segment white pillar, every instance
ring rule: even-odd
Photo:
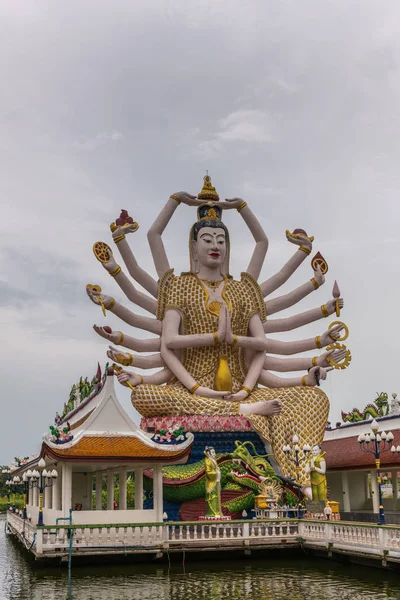
[[[52,507],[52,495],[53,489],[50,485],[49,487],[46,487],[44,491],[45,493],[45,500],[44,507],[47,509],[51,509]],[[52,479],[47,479],[47,482],[50,482],[51,480]]]
[[[154,508],[156,512],[156,520],[162,523],[163,519],[163,499],[162,476],[162,470],[161,465],[156,465],[153,470],[154,475],[153,484]]]
[[[72,465],[65,462],[63,466],[62,477],[62,510],[64,518],[69,516],[69,511],[72,507]]]
[[[398,474],[397,469],[392,471],[391,476],[392,480],[393,498],[396,507],[397,500],[399,499],[398,483],[397,472]]]
[[[86,510],[92,510],[92,500],[93,480],[92,474],[91,472],[87,472],[86,476],[87,480],[86,482],[87,486],[86,494],[87,498],[87,505]]]
[[[342,479],[343,501],[343,511],[346,512],[350,512],[350,494],[349,489],[348,472],[344,471],[343,473],[342,471]]]
[[[39,489],[35,484],[35,487],[33,489],[33,506],[38,506],[39,502],[38,503],[39,497]],[[38,482],[38,480],[35,481]]]
[[[114,474],[113,470],[108,470],[107,473],[107,510],[113,510],[114,508]]]
[[[135,510],[143,510],[143,468],[139,467],[135,469]],[[153,486],[154,488],[154,483]]]
[[[102,510],[102,480],[103,480],[101,472],[96,472],[96,510]]]
[[[61,489],[62,475],[61,464],[58,470],[58,475],[56,479],[55,478],[55,483],[53,489],[53,493],[52,508],[56,510],[61,510]]]
[[[29,486],[28,493],[28,499],[27,504],[31,506],[33,505],[33,492],[34,488],[30,487]],[[31,486],[32,479],[29,479],[29,482]]]
[[[373,511],[375,514],[379,514],[379,497],[377,479],[377,474],[376,470],[372,470],[374,471],[371,471],[371,485],[372,495]]]
[[[119,510],[127,510],[127,471],[126,467],[121,467],[119,473]]]

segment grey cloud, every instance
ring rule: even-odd
[[[93,335],[90,324],[103,318],[84,296],[85,283],[100,283],[105,291],[118,297],[118,290],[94,259],[90,247],[98,238],[110,242],[109,223],[126,207],[142,227],[129,240],[141,265],[155,275],[145,233],[170,193],[184,188],[197,194],[206,168],[223,197],[243,196],[255,210],[270,237],[270,248],[262,276],[275,273],[294,250],[284,239],[285,228],[302,227],[316,236],[314,247],[326,255],[330,266],[326,286],[291,312],[317,306],[330,297],[333,280],[337,278],[345,298],[343,317],[350,327],[353,362],[348,372],[332,374],[326,388],[332,402],[332,419],[337,420],[341,409],[373,400],[375,389],[397,390],[398,284],[400,119],[399,115],[400,5],[394,0],[381,5],[371,0],[320,2],[313,0],[257,0],[253,2],[197,0],[95,1],[59,3],[27,0],[23,4],[7,3],[2,9],[4,53],[0,54],[0,67],[5,84],[0,102],[0,142],[2,217],[0,225],[1,281],[8,286],[2,295],[2,329],[10,338],[25,334],[24,355],[47,383],[35,379],[30,390],[7,370],[2,381],[28,417],[32,441],[43,432],[43,415],[57,409],[78,374],[91,371],[106,349]],[[187,233],[195,212],[180,206],[164,237],[171,264],[178,271],[187,269]],[[232,235],[235,277],[245,268],[252,246],[252,239],[236,213],[225,216]],[[0,451],[3,462],[21,450],[4,431]],[[281,292],[305,282],[312,275],[308,260]],[[293,338],[320,333],[320,325],[293,333]],[[39,412],[26,400],[29,393],[41,398]]]

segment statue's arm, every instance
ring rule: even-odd
[[[253,277],[258,280],[269,245],[269,240],[258,220],[247,204],[244,204],[243,208],[238,208],[239,211],[244,221],[248,227],[256,243],[252,256],[246,271]]]
[[[312,241],[307,237],[293,237],[287,230],[286,234],[288,241],[300,246],[297,251],[282,268],[279,272],[261,284],[261,289],[264,297],[269,295],[284,284],[304,261],[311,252],[312,246]]]
[[[257,351],[253,353],[246,377],[243,386],[252,390],[258,381],[263,368],[265,357],[265,350]],[[263,335],[263,327],[259,314],[254,314],[249,322],[249,333],[256,339]]]
[[[116,345],[119,345],[128,348],[137,352],[154,352],[160,350],[160,338],[143,339],[131,337],[124,334],[120,331],[112,331],[110,327],[105,328],[101,326],[94,325],[93,328],[97,334]]]
[[[139,266],[126,239],[125,234],[121,239],[120,227],[113,234],[113,238],[118,240],[117,243],[118,249],[130,275],[145,289],[155,298],[157,298],[158,292],[158,284],[151,275]],[[125,231],[129,234],[129,229]]]
[[[285,378],[277,376],[265,370],[262,370],[259,377],[258,382],[263,385],[270,388],[295,387],[304,385],[309,386],[313,386],[317,385],[317,375],[319,380],[326,380],[327,371],[331,368],[326,369],[316,366],[318,367],[312,367],[306,375],[302,377],[295,377]]]
[[[139,315],[131,311],[118,302],[116,302],[114,298],[94,291],[90,288],[86,287],[86,290],[89,297],[95,304],[99,306],[103,304],[104,308],[108,310],[130,325],[159,335],[161,334],[161,329],[162,325],[160,321],[156,319]]]
[[[142,376],[132,371],[123,370],[117,375],[118,380],[122,385],[126,386],[128,382],[133,386],[144,384],[162,385],[162,384],[167,383],[172,379],[173,375],[171,371],[167,368],[163,369],[150,375],[144,375]]]
[[[264,361],[263,368],[268,371],[286,372],[299,371],[305,371],[312,367],[312,358],[285,358],[285,359],[273,357],[267,355]]]
[[[143,369],[151,369],[165,366],[165,363],[162,358],[160,353],[155,354],[143,357],[143,356],[132,355],[132,354],[127,352],[121,351],[114,347],[110,346],[107,352],[107,356],[113,361],[117,362],[125,366],[131,366]]]
[[[263,368],[269,371],[285,372],[300,371],[307,370],[315,366],[320,366],[325,368],[329,367],[330,363],[328,359],[330,357],[337,363],[341,362],[346,357],[346,349],[334,349],[323,353],[319,356],[302,358],[283,358],[272,357],[268,355],[265,358]]]
[[[265,303],[267,315],[270,315],[288,308],[292,306],[323,285],[325,278],[323,274],[319,270],[314,272],[314,277],[306,283],[300,286],[291,292],[273,299],[266,301]]]
[[[161,339],[161,356],[167,366],[181,383],[190,391],[195,394],[211,398],[222,398],[229,393],[226,391],[215,391],[203,386],[199,386],[195,379],[189,373],[175,353],[175,352],[166,346],[164,338],[165,330],[165,320],[164,318],[163,327],[163,333]],[[180,321],[176,324],[179,332]],[[180,316],[176,311],[166,311],[169,312],[175,312]],[[175,319],[173,322],[176,323]]]
[[[340,335],[340,332],[344,329],[342,325],[337,325],[326,331],[320,336],[316,336],[316,338],[312,338],[290,342],[284,342],[270,339],[266,339],[266,349],[268,353],[283,355],[290,355],[300,353],[317,348],[322,348],[337,340]]]
[[[295,329],[333,314],[335,310],[336,299],[328,301],[323,307],[317,308],[286,318],[268,320],[264,324],[264,331],[267,333],[271,333],[287,331]],[[344,306],[343,299],[339,299],[339,305],[341,309]],[[326,314],[322,311],[324,306],[326,310]]]
[[[134,327],[141,329],[157,334],[161,334],[161,321],[152,318],[139,315],[128,309],[121,304],[115,301],[115,304],[109,308],[105,307],[128,324]]]
[[[221,316],[218,330],[215,334],[211,333],[187,335],[183,335],[179,333],[179,328],[181,321],[181,317],[180,312],[176,309],[167,309],[163,323],[163,339],[165,346],[169,349],[183,349],[193,347],[213,345],[223,340],[225,335],[224,321],[226,325],[226,311],[221,311]]]
[[[325,475],[326,473],[326,462],[324,461],[320,461],[320,467],[314,467],[314,470],[319,473]]]
[[[110,260],[102,265],[108,273],[113,276],[115,280],[128,299],[132,302],[151,313],[156,315],[157,305],[157,301],[135,288],[135,287],[121,269],[115,260],[113,254],[109,250],[108,254]]]

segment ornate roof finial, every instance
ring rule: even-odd
[[[208,169],[203,179],[204,181],[203,187],[201,191],[198,195],[198,199],[210,200],[215,201],[219,201],[219,196],[216,190],[212,185],[211,178],[208,174]]]

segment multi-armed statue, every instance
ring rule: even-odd
[[[327,266],[320,254],[313,259],[314,273],[312,278],[292,292],[270,299],[270,295],[285,283],[311,252],[313,239],[302,230],[286,231],[287,240],[299,248],[279,272],[261,284],[257,283],[268,247],[268,238],[246,202],[237,197],[222,203],[207,174],[202,191],[195,197],[183,191],[172,195],[148,232],[148,239],[158,277],[158,282],[140,267],[127,242],[126,235],[139,228],[125,210],[111,226],[112,235],[129,273],[150,295],[137,290],[116,261],[110,248],[100,241],[94,245],[95,255],[114,279],[129,300],[155,316],[149,317],[139,315],[101,292],[99,286],[87,285],[87,293],[94,303],[113,313],[129,325],[158,335],[150,339],[136,338],[108,327],[94,326],[95,331],[110,342],[136,352],[156,352],[143,357],[111,346],[107,355],[120,365],[147,369],[162,368],[148,376],[121,369],[118,378],[119,382],[132,388],[132,403],[143,417],[176,415],[177,419],[185,415],[242,415],[270,446],[283,475],[292,476],[291,469],[286,463],[282,449],[295,432],[300,444],[321,443],[328,417],[329,403],[327,396],[318,386],[332,368],[345,368],[352,357],[341,343],[344,324],[337,322],[319,336],[292,342],[273,340],[267,334],[292,330],[333,314],[339,315],[344,303],[336,286],[333,298],[317,308],[286,318],[270,319],[271,315],[293,306],[324,283]],[[197,220],[189,232],[190,271],[177,275],[171,270],[161,236],[180,204],[197,208]],[[223,210],[236,209],[254,237],[255,247],[247,269],[237,281],[230,274],[230,237],[222,218]],[[319,357],[294,358],[290,355],[328,347]],[[280,377],[271,372],[304,372],[297,377]],[[286,356],[279,359],[270,354]],[[304,484],[309,477],[304,473]]]

